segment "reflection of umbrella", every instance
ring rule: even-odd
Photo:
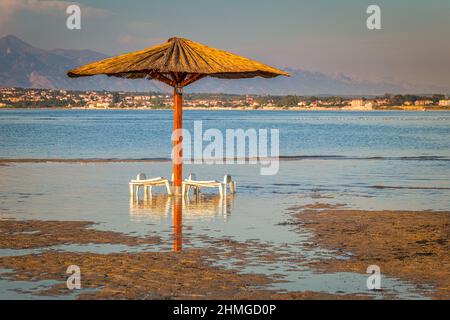
[[[174,193],[179,195],[181,191],[182,167],[181,133],[178,129],[182,129],[182,88],[206,76],[228,79],[249,78],[259,76],[268,78],[280,75],[290,76],[287,73],[263,64],[240,56],[216,49],[182,38],[171,38],[166,43],[142,50],[110,58],[83,66],[68,72],[69,77],[89,76],[102,74],[131,79],[144,78],[158,80],[174,87],[174,169]]]

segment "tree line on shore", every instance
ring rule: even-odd
[[[352,100],[357,99],[370,102],[378,102],[378,105],[388,106],[400,106],[418,101],[425,101],[430,105],[437,105],[439,101],[447,99],[445,95],[441,94],[420,95],[408,94],[387,94],[379,96],[311,96],[289,95],[280,96],[274,95],[249,95],[227,94],[195,93],[184,93],[184,99],[187,105],[194,102],[196,106],[206,107],[215,106],[225,107],[248,106],[265,106],[285,108],[301,106],[318,106],[327,107],[348,105]],[[43,89],[9,88],[1,88],[0,93],[0,102],[2,106],[21,107],[82,107],[86,105],[83,97],[89,96],[98,101],[109,101],[111,106],[127,107],[122,102],[126,100],[145,97],[147,101],[151,101],[151,106],[156,108],[169,107],[165,102],[172,101],[171,94],[158,92],[121,92],[95,91],[74,91]]]

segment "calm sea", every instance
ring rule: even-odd
[[[280,133],[280,155],[302,157],[306,156],[325,157],[336,156],[366,158],[374,157],[393,158],[423,157],[427,160],[450,156],[450,113],[441,112],[337,112],[254,111],[184,111],[184,127],[192,131],[194,120],[202,120],[203,129],[216,128],[225,133],[225,129],[263,129],[278,128]],[[169,158],[171,149],[172,111],[60,110],[0,110],[0,158],[99,158],[134,159]]]

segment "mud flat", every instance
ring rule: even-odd
[[[160,252],[99,254],[89,253],[55,252],[48,252],[40,254],[0,258],[0,267],[15,270],[1,275],[2,279],[28,281],[54,280],[58,283],[46,289],[42,289],[33,293],[41,295],[63,296],[70,293],[66,286],[67,276],[65,272],[68,265],[78,265],[81,271],[82,287],[85,290],[76,297],[80,299],[350,299],[364,298],[364,296],[336,295],[318,292],[278,292],[260,288],[275,281],[265,275],[257,274],[242,274],[237,271],[216,267],[207,261],[208,250],[189,250],[181,253]]]
[[[434,288],[431,298],[438,299],[450,299],[450,212],[422,211],[373,211],[349,210],[339,206],[333,207],[327,204],[316,204],[303,207],[294,207],[290,208],[294,218],[291,224],[300,231],[304,232],[305,228],[312,232],[312,240],[315,245],[326,248],[335,252],[336,258],[316,260],[308,264],[314,269],[324,272],[355,272],[365,274],[368,265],[379,265],[382,274],[414,283],[420,288]]]
[[[93,222],[78,221],[0,220],[0,249],[40,249],[35,253],[0,257],[0,268],[7,270],[0,274],[0,279],[8,281],[26,281],[33,282],[53,280],[53,284],[31,290],[16,290],[18,294],[22,293],[46,296],[55,296],[63,298],[74,295],[66,286],[68,265],[76,265],[80,267],[82,288],[76,298],[81,299],[367,299],[366,295],[333,294],[307,291],[299,292],[278,291],[270,289],[270,285],[283,280],[279,277],[253,273],[240,273],[239,268],[227,268],[220,265],[220,259],[236,259],[243,263],[248,263],[249,258],[270,261],[279,257],[278,249],[254,242],[241,243],[227,239],[204,239],[215,246],[199,249],[187,249],[177,253],[169,252],[123,252],[104,254],[89,252],[74,252],[54,250],[48,247],[59,244],[107,244],[111,243],[132,246],[156,244],[160,239],[153,237],[136,237],[114,232],[92,229]]]
[[[160,236],[137,237],[128,235],[118,232],[99,230],[92,228],[96,224],[88,221],[64,221],[18,220],[0,220],[0,249],[29,249],[68,244],[122,244],[130,246],[150,244],[156,244],[160,242]]]

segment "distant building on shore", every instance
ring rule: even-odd
[[[450,105],[450,100],[440,100],[439,102],[439,106],[449,107]]]
[[[414,104],[416,105],[414,106],[426,106],[433,105],[433,100],[416,100]]]
[[[349,106],[345,106],[341,109],[344,110],[372,110],[373,108],[373,103],[369,101],[366,101],[362,99],[355,99],[351,101]]]
[[[365,105],[365,101],[361,99],[355,99],[351,101],[350,106],[354,108],[363,107]]]
[[[95,103],[90,103],[86,106],[89,108],[107,108],[111,105],[107,102],[97,102]]]

